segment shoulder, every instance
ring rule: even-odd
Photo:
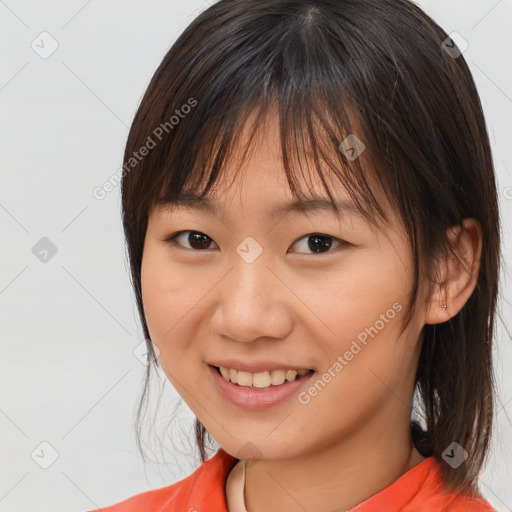
[[[434,512],[497,512],[495,508],[490,505],[491,504],[481,497],[474,497],[458,494],[452,494],[439,491],[439,493],[433,494],[425,500],[421,508],[416,508],[410,509],[411,511]],[[404,512],[409,512],[409,509],[404,509]]]
[[[193,473],[169,486],[152,490],[135,495],[115,504],[88,511],[93,512],[99,511],[106,512],[140,512],[144,510],[154,512],[172,512],[176,511],[185,512],[203,512],[208,510],[218,512],[227,512],[227,508],[225,496],[225,482],[230,470],[238,460],[220,448],[215,455],[200,465]]]
[[[491,504],[481,497],[476,498],[457,496],[452,498],[452,501],[442,510],[448,512],[497,512],[495,508],[491,506]]]
[[[476,497],[439,490],[426,499],[425,503],[420,510],[427,512],[496,512],[496,509],[490,505],[490,503],[480,496]]]
[[[390,485],[350,510],[354,512],[405,512],[497,512],[483,497],[474,497],[445,490],[441,476],[441,468],[433,456],[422,461]]]
[[[410,508],[404,508],[404,512],[414,511],[431,512],[496,512],[496,509],[491,506],[482,496],[473,497],[466,494],[458,493],[451,491],[445,489],[441,475],[441,469],[438,462],[433,456],[423,462],[426,470],[425,478],[416,495],[410,503]]]

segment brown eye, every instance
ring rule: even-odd
[[[335,238],[328,235],[318,234],[312,234],[304,237],[297,241],[294,245],[302,242],[302,247],[310,251],[310,254],[315,254],[329,252],[333,252],[331,249],[334,241],[334,248],[337,248],[339,246],[345,246],[349,243]],[[306,243],[305,243],[301,241],[306,240]],[[299,252],[304,252],[302,251],[296,251]]]
[[[210,244],[213,242],[214,243],[212,239],[203,233],[195,231],[185,230],[172,235],[166,241],[172,242],[189,249],[197,250],[201,250],[208,249]],[[185,243],[178,242],[178,240],[184,241]]]
[[[333,249],[350,245],[349,243],[331,236],[322,234],[312,234],[303,237],[294,243],[293,246],[302,243],[302,250],[291,252],[300,252],[310,254],[321,254],[334,251]],[[185,230],[176,233],[167,238],[166,241],[176,244],[186,249],[195,250],[208,250],[213,242],[216,245],[210,237],[200,232],[189,230]]]

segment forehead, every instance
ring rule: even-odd
[[[175,193],[166,194],[163,188],[155,206],[161,211],[191,211],[219,215],[225,212],[229,204],[239,190],[243,209],[244,203],[259,202],[263,205],[257,213],[273,218],[289,214],[309,215],[317,212],[338,214],[339,218],[351,216],[376,219],[374,212],[368,216],[372,209],[360,196],[356,189],[361,187],[356,183],[360,178],[346,177],[354,171],[350,168],[333,170],[333,163],[327,164],[326,160],[318,159],[308,146],[297,147],[289,153],[289,176],[285,171],[283,150],[280,137],[279,115],[271,110],[261,119],[256,118],[256,110],[250,113],[238,134],[237,143],[221,167],[216,178],[203,198],[201,191],[210,178],[203,172],[200,185],[190,185],[198,177],[194,175],[186,181],[177,197]],[[378,197],[378,205],[389,215],[389,205],[383,192],[374,184],[374,173],[370,168],[365,173],[363,188],[369,191],[371,182],[372,195]],[[323,155],[335,162],[339,148],[332,144],[323,148]],[[345,185],[348,180],[354,191],[350,195]],[[230,190],[235,183],[235,191]],[[289,181],[293,183],[294,192]]]

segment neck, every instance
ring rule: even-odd
[[[395,421],[382,422],[380,418],[375,418],[375,424],[367,423],[352,434],[323,447],[299,456],[276,460],[247,461],[246,472],[245,500],[248,512],[274,511],[301,512],[305,510],[314,510],[318,512],[330,512],[334,510],[348,510],[388,486],[424,459],[413,446],[408,422],[400,421],[404,428],[398,429]]]

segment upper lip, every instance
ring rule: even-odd
[[[273,361],[262,362],[253,362],[247,363],[232,359],[221,361],[212,361],[208,363],[212,366],[220,367],[253,373],[277,370],[295,370],[310,369],[306,366],[303,366],[286,363],[281,363]]]

